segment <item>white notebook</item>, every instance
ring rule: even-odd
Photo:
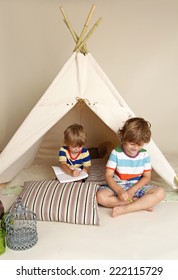
[[[76,181],[84,179],[88,177],[88,175],[85,171],[81,170],[80,175],[76,177],[71,176],[67,174],[58,166],[52,166],[52,167],[57,178],[61,183]]]

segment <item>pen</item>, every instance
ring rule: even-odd
[[[130,197],[128,200],[129,202],[133,202],[133,201]]]
[[[73,166],[73,164],[70,158],[67,158],[70,164]]]
[[[72,166],[69,168],[73,170],[76,169],[78,170],[81,171],[81,168],[77,168],[71,167],[73,166],[74,166],[70,158],[67,157],[68,160],[70,164]]]

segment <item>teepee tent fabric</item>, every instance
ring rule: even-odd
[[[83,102],[109,127],[115,132],[121,127],[127,119],[135,115],[129,107],[116,89],[90,53],[85,55],[74,52],[47,90],[24,121],[12,138],[0,155],[0,182],[9,182],[29,161],[33,161],[40,145],[41,140],[50,128],[54,125],[68,112],[78,103]],[[177,188],[174,180],[176,176],[175,172],[152,139],[147,148],[150,155],[153,168],[171,187]]]

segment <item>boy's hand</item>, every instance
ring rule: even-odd
[[[72,176],[75,177],[79,176],[81,171],[80,169],[75,169],[73,170],[72,171]]]
[[[128,201],[130,198],[129,194],[127,193],[128,192],[123,190],[118,193],[118,198],[123,201]]]
[[[129,196],[130,199],[133,199],[135,193],[132,189],[131,187],[128,191],[127,189],[127,192]]]

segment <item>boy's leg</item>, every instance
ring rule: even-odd
[[[103,206],[108,208],[112,208],[119,205],[124,205],[130,203],[129,201],[125,201],[119,200],[117,196],[116,196],[114,192],[111,191],[106,189],[101,189],[103,190],[99,190],[96,195],[97,200],[98,204],[99,204]]]
[[[162,187],[156,187],[151,189],[140,198],[126,205],[122,205],[116,206],[113,208],[112,215],[114,217],[116,217],[120,215],[137,211],[141,210],[145,210],[151,208],[155,205],[157,204],[165,198],[165,193]]]

